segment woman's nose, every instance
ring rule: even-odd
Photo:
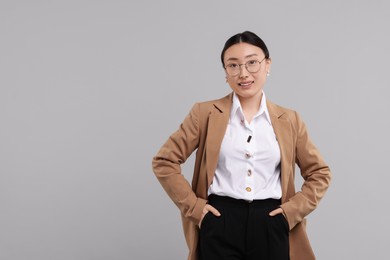
[[[244,78],[248,77],[249,72],[247,70],[245,65],[244,64],[240,66],[240,71],[239,76],[240,78]]]

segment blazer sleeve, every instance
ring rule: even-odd
[[[198,198],[192,189],[189,183],[182,174],[181,166],[192,153],[198,147],[200,138],[199,117],[199,104],[195,104],[180,126],[178,130],[172,134],[161,148],[153,159],[152,164],[154,173],[167,194],[180,210],[183,215],[188,218],[197,225],[199,223],[203,209],[207,202],[206,199]]]
[[[288,222],[291,229],[316,208],[319,202],[324,195],[329,186],[331,179],[331,174],[330,169],[309,137],[306,127],[299,115],[295,111],[295,123],[293,120],[293,123],[296,133],[295,162],[299,166],[301,174],[304,180],[301,190],[294,195],[285,203],[281,205],[287,217]]]

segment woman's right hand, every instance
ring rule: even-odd
[[[207,203],[203,209],[200,221],[198,225],[199,225],[199,229],[201,226],[201,224],[205,216],[208,212],[210,212],[214,215],[216,216],[220,216],[221,215],[219,211],[215,208],[212,206],[208,204]]]

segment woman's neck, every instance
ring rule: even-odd
[[[239,97],[240,103],[245,117],[249,124],[253,118],[253,117],[258,111],[261,104],[262,97],[263,93],[262,92],[258,95],[257,95],[247,98],[243,97]]]

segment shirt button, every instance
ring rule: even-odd
[[[252,172],[250,168],[247,173],[248,176],[251,176],[252,174]]]
[[[250,158],[251,156],[251,154],[249,153],[247,153],[245,154],[246,158]]]
[[[252,189],[250,187],[246,187],[246,189],[244,189],[248,192],[251,192]]]

